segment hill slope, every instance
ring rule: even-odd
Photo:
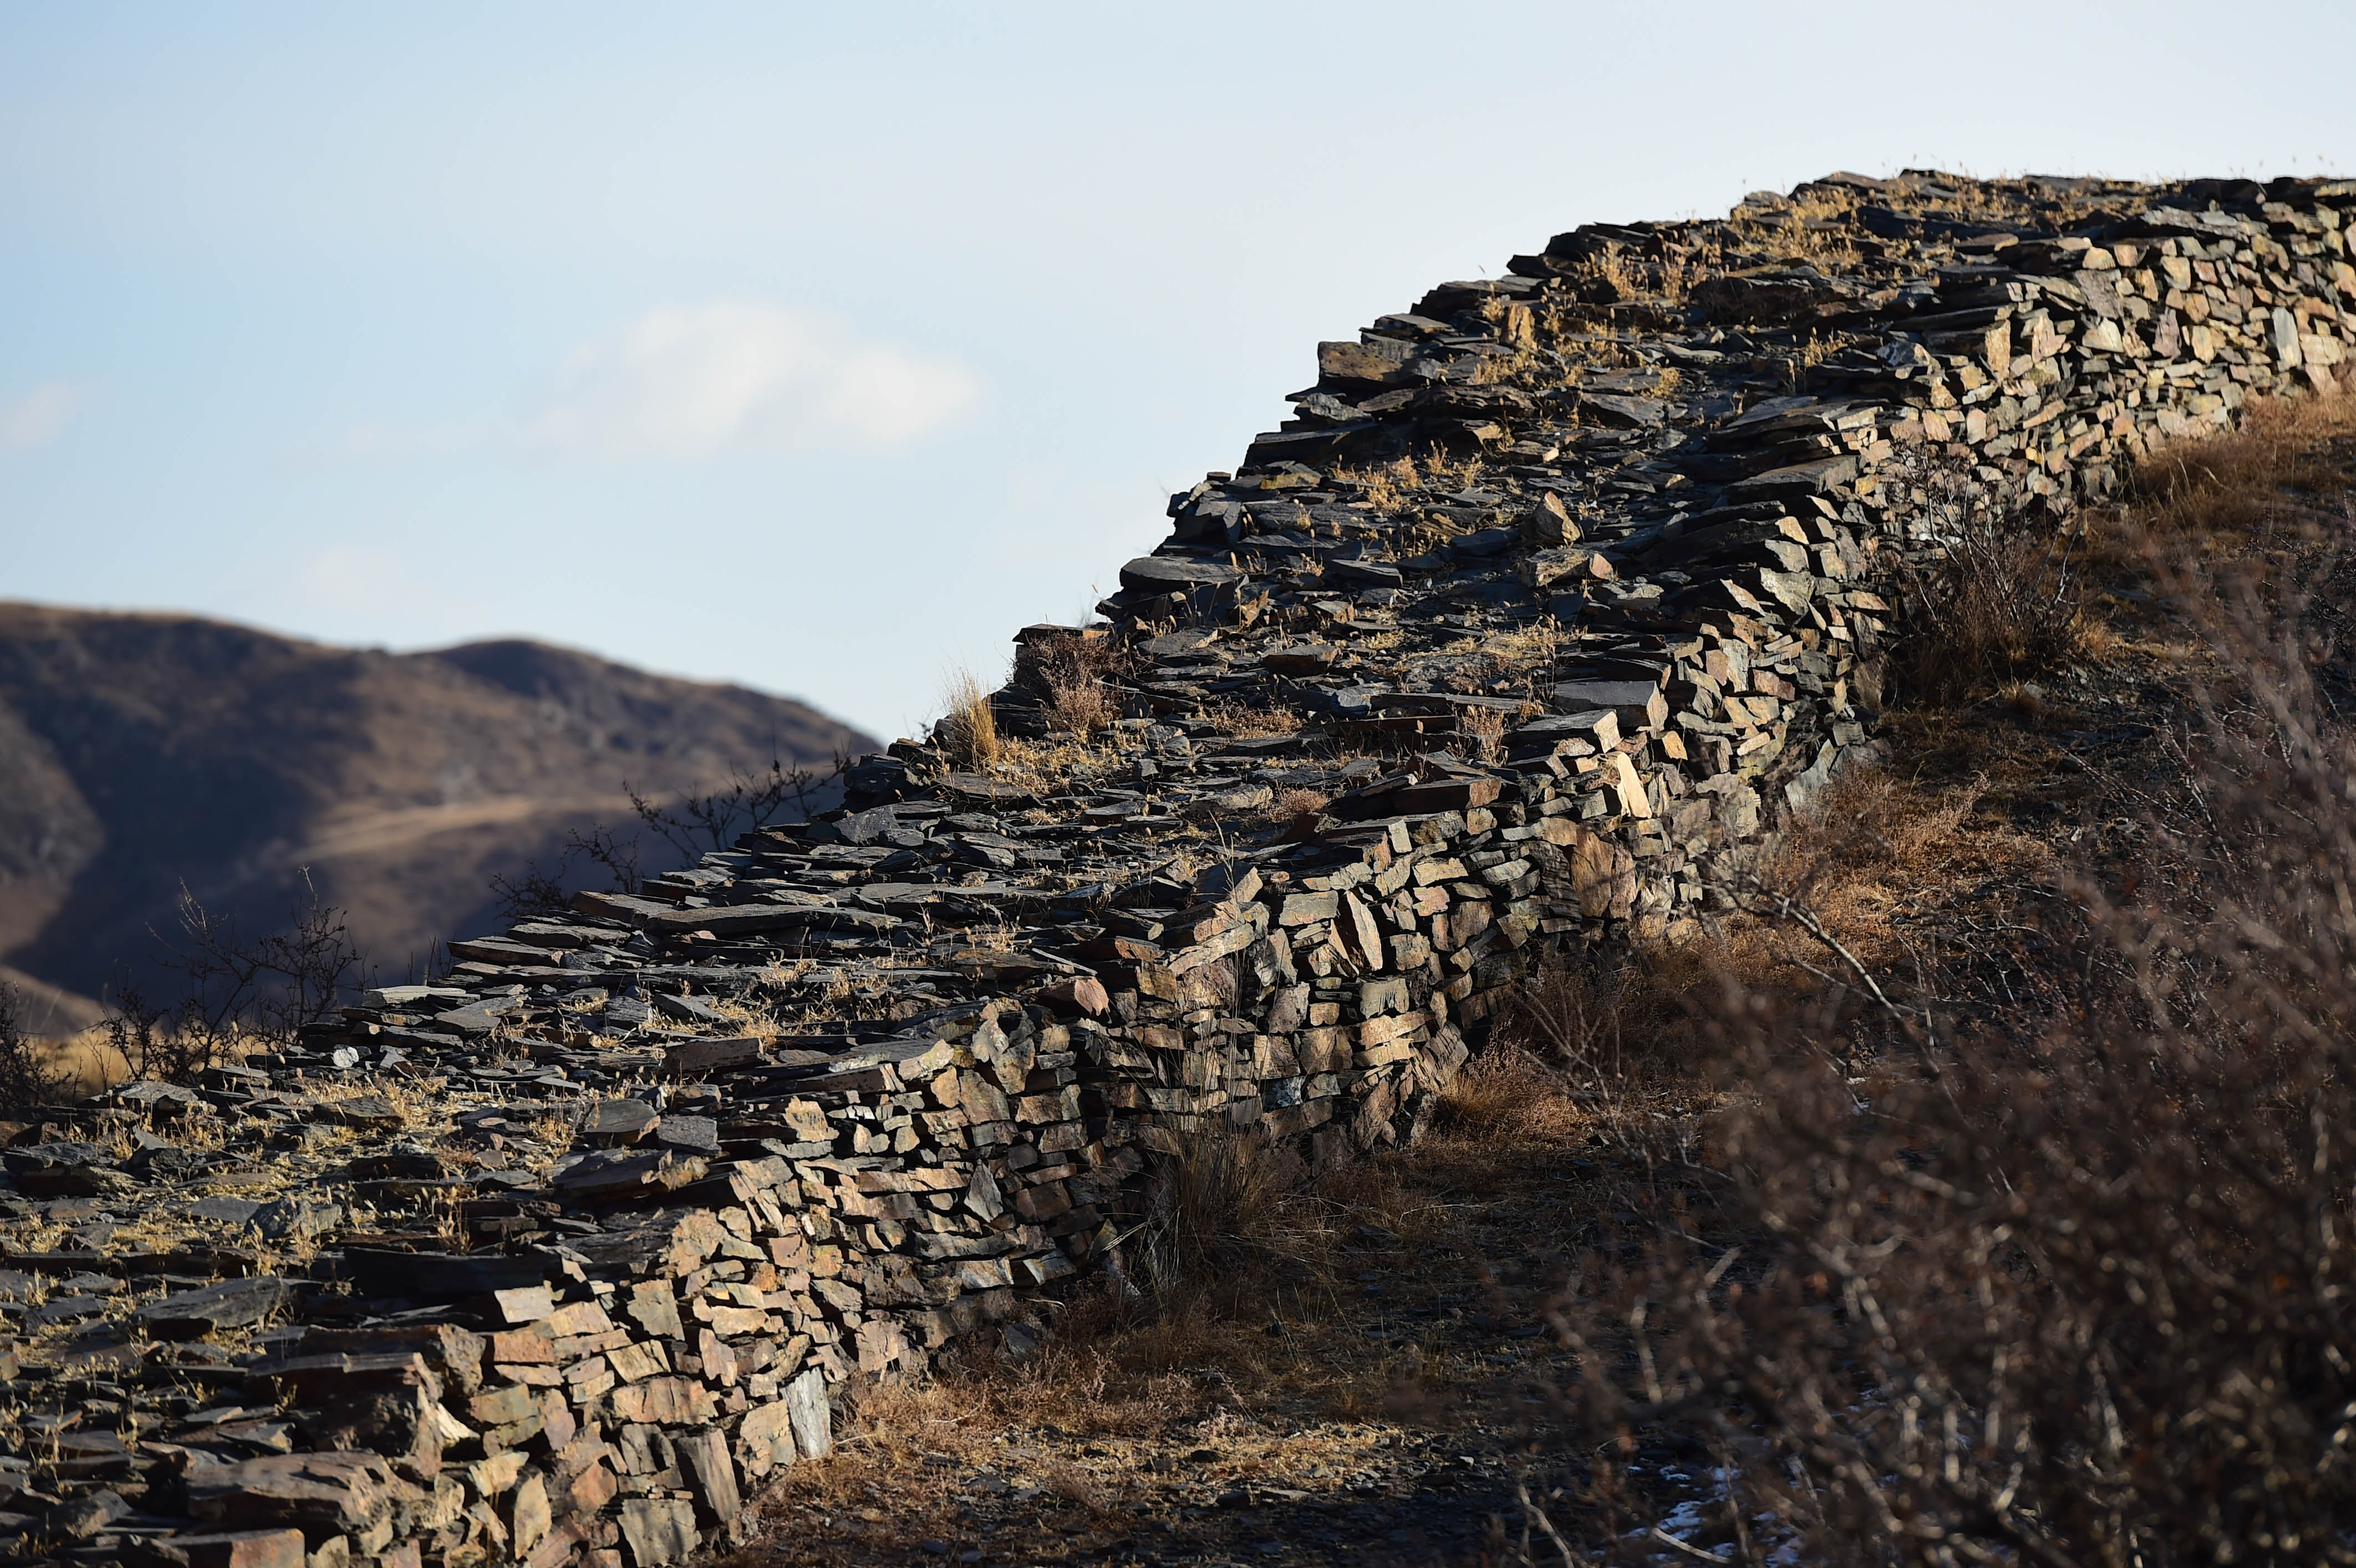
[[[625,782],[657,795],[691,790],[770,761],[822,767],[875,742],[800,703],[738,688],[666,678],[562,648],[502,640],[412,655],[330,647],[189,616],[88,612],[0,603],[0,963],[69,992],[89,997],[156,953],[148,929],[170,931],[179,886],[257,933],[284,919],[300,869],[307,866],[326,900],[348,908],[355,937],[377,965],[398,971],[443,936],[489,919],[487,880],[553,850],[568,827],[627,817]]]

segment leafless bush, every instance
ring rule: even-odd
[[[1168,1161],[1153,1189],[1151,1211],[1139,1239],[1147,1280],[1162,1295],[1220,1275],[1233,1275],[1282,1252],[1286,1196],[1297,1187],[1303,1174],[1296,1158],[1257,1135],[1205,1131],[1189,1138],[1184,1152]]]
[[[351,938],[341,910],[323,905],[306,873],[285,929],[249,941],[241,938],[232,918],[209,912],[184,887],[178,901],[178,937],[157,937],[166,949],[161,968],[174,977],[175,995],[157,1004],[137,985],[123,987],[103,1025],[111,1046],[134,1078],[189,1083],[205,1069],[226,1061],[245,1043],[290,1043],[303,1026],[327,1019],[361,977],[362,957]]]
[[[723,785],[666,800],[648,796],[625,783],[632,811],[642,830],[653,833],[680,858],[691,861],[706,851],[732,848],[740,836],[782,820],[806,818],[821,806],[821,793],[838,781],[848,767],[847,759],[839,758],[830,769],[788,768],[775,756],[764,772],[735,770]],[[494,873],[487,885],[504,917],[510,923],[568,911],[583,868],[596,868],[614,892],[636,893],[641,885],[641,832],[624,833],[601,823],[568,830],[553,867],[544,870],[535,859],[515,877]]]
[[[1580,1507],[1550,1517],[1619,1560],[1650,1554],[1672,1502],[1685,1501],[1676,1549],[1730,1562],[2142,1564],[2356,1559],[2356,1336],[2344,1307],[2351,1284],[2351,1128],[2356,1113],[2356,741],[2325,720],[2308,672],[2318,653],[2297,626],[2268,630],[2249,603],[2216,634],[2236,679],[2201,701],[2184,736],[2187,789],[2148,825],[2140,859],[2074,876],[2007,1014],[1958,1020],[1928,987],[1860,974],[1802,1006],[1737,987],[1713,1018],[1730,1093],[1712,1148],[1728,1192],[1715,1211],[1683,1214],[1633,1260],[1591,1255],[1558,1303],[1558,1326],[1582,1358],[1562,1407],[1592,1465]],[[1715,1494],[1698,1503],[1662,1491],[1655,1442],[1708,1454]],[[1901,1048],[1864,1061],[1829,1045],[1858,1005],[1885,1011]]]
[[[1927,484],[1949,520],[1938,531],[1936,558],[1914,565],[1904,574],[1910,633],[1897,650],[1904,688],[1911,697],[1924,703],[1966,702],[2059,668],[2078,654],[2083,645],[2083,584],[2078,554],[2082,533],[2073,521],[2037,508],[2000,513],[1987,506],[1973,481],[1935,474]]]
[[[1103,685],[1092,679],[1056,684],[1051,690],[1047,710],[1056,729],[1083,740],[1109,725],[1117,711]]]
[[[738,769],[718,788],[684,795],[668,803],[649,798],[626,784],[636,818],[682,857],[691,860],[705,852],[732,848],[740,836],[782,820],[808,818],[823,790],[839,781],[848,769],[850,760],[839,756],[830,769],[788,768],[776,756],[760,773]],[[614,872],[618,867],[610,837],[600,847],[592,834],[579,853]],[[634,872],[636,862],[634,850],[627,863]]]
[[[41,1055],[38,1044],[24,1028],[23,993],[13,984],[0,980],[0,1111],[21,1110],[54,1103],[62,1098],[64,1079]]]

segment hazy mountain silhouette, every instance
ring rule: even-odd
[[[628,819],[624,782],[658,795],[711,787],[735,769],[764,770],[771,759],[822,769],[874,741],[803,704],[740,688],[663,677],[564,648],[511,639],[408,655],[328,646],[187,615],[89,612],[0,602],[0,965],[70,995],[34,997],[53,1028],[87,1019],[87,999],[153,965],[182,887],[255,935],[284,922],[305,867],[327,901],[345,907],[364,952],[396,976],[440,939],[489,925],[488,877],[551,858],[568,828]],[[677,863],[648,839],[648,869]]]

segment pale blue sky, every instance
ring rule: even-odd
[[[196,611],[328,640],[414,647],[509,633],[550,638],[659,669],[797,694],[888,737],[927,719],[951,666],[998,674],[1018,625],[1082,617],[1124,560],[1161,537],[1166,492],[1234,462],[1313,373],[1312,347],[1582,221],[1721,213],[1745,192],[1842,169],[2263,176],[2356,169],[2356,6],[2340,4],[888,5],[64,5],[8,0],[0,34],[0,597]]]

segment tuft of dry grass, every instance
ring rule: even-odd
[[[1295,787],[1277,791],[1269,811],[1270,820],[1283,824],[1313,826],[1331,798],[1322,791]]]
[[[2240,549],[2257,538],[2312,520],[2317,501],[2343,495],[2351,481],[2351,453],[2345,443],[2356,436],[2356,397],[2252,398],[2235,429],[2213,436],[2166,444],[2135,467],[2131,483],[2132,521],[2143,535],[2155,539]]]
[[[955,765],[972,772],[989,769],[1000,760],[1001,741],[989,693],[969,670],[959,669],[949,677],[944,693],[945,714],[934,725],[934,740]]]
[[[1267,737],[1293,734],[1304,728],[1301,714],[1290,709],[1257,707],[1230,701],[1205,705],[1201,717],[1217,727],[1219,732],[1231,737]]]
[[[1453,456],[1436,448],[1424,458],[1421,466],[1425,487],[1444,492],[1472,487],[1477,484],[1486,471],[1485,460],[1478,454]]]
[[[1184,1152],[1168,1163],[1156,1188],[1151,1216],[1139,1236],[1136,1253],[1156,1294],[1165,1298],[1217,1280],[1234,1281],[1270,1263],[1305,1264],[1315,1248],[1316,1227],[1301,1225],[1299,1214],[1288,1214],[1288,1198],[1305,1174],[1296,1157],[1256,1135],[1204,1129],[1190,1139]]]
[[[2050,849],[1998,821],[1975,821],[1990,782],[1986,776],[1939,785],[1904,779],[1881,769],[1859,765],[1841,771],[1804,811],[1791,815],[1772,851],[1756,869],[1757,887],[1806,906],[1829,937],[1872,964],[1902,963],[1910,951],[1899,927],[1910,912],[1962,886],[1979,885],[1994,874],[2040,886],[2053,875]],[[1754,964],[1741,976],[1745,985],[1790,984],[1800,976],[1761,972]],[[1836,958],[1819,940],[1803,940],[1814,962]]]
[[[1357,487],[1362,496],[1379,513],[1396,512],[1406,504],[1408,494],[1419,487],[1419,482],[1412,458],[1400,458],[1376,467],[1360,470],[1336,469],[1332,476],[1338,485]]]
[[[1507,1043],[1472,1059],[1437,1095],[1431,1130],[1436,1138],[1477,1144],[1497,1152],[1562,1145],[1591,1125],[1593,1117],[1572,1098],[1562,1069],[1547,1065],[1527,1051]]]
[[[1507,731],[1507,720],[1503,712],[1486,708],[1468,710],[1459,722],[1458,729],[1479,760],[1490,763],[1499,763],[1504,753],[1504,742]]]
[[[1505,385],[1531,383],[1538,379],[1543,362],[1532,347],[1523,347],[1510,353],[1485,355],[1474,368],[1470,379],[1473,385]]]

